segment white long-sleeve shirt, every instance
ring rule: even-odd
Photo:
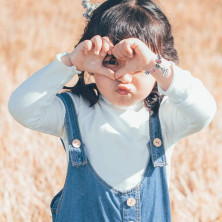
[[[125,191],[130,189],[137,185],[141,180],[149,159],[149,152],[147,146],[149,139],[149,114],[142,101],[129,107],[118,107],[113,105],[101,96],[98,102],[93,107],[89,107],[89,103],[80,96],[72,95],[73,100],[76,108],[82,137],[86,148],[86,154],[91,164],[99,176],[111,186],[120,191]],[[61,54],[57,59],[30,77],[12,93],[9,103],[9,110],[14,118],[24,126],[34,130],[54,135],[63,139],[66,148],[67,160],[69,160],[68,144],[66,131],[64,122],[65,116],[65,108],[63,103],[56,95],[63,87],[68,82],[75,76],[74,67],[67,67],[60,60]],[[216,105],[215,101],[199,79],[195,78],[187,71],[173,65],[174,76],[171,85],[165,93],[158,85],[160,92],[166,95],[163,100],[160,106],[159,115],[167,162],[166,172],[169,186],[171,156],[175,143],[179,140],[202,129],[207,126],[212,119],[216,111]]]

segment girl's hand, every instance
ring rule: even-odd
[[[125,74],[135,73],[139,71],[145,71],[149,69],[151,67],[155,66],[155,62],[156,56],[149,48],[145,43],[140,40],[136,38],[129,38],[121,41],[117,44],[115,46],[112,50],[112,54],[118,59],[126,61],[125,65],[116,72],[115,75],[116,79],[120,78]]]
[[[82,71],[86,71],[89,73],[96,73],[104,75],[112,79],[116,79],[114,77],[114,71],[108,68],[104,67],[102,63],[104,58],[107,54],[111,54],[111,51],[114,46],[108,37],[102,37],[98,35],[96,35],[90,40],[86,40],[80,43],[69,55],[70,62],[74,65],[75,65],[78,70]]]

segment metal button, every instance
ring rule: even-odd
[[[137,201],[133,198],[129,198],[127,201],[127,205],[130,207],[134,206],[136,202]]]
[[[74,139],[72,142],[72,146],[76,148],[79,148],[81,146],[81,142],[77,139]]]
[[[157,138],[156,137],[153,141],[154,146],[159,147],[163,144],[162,143],[161,139]]]

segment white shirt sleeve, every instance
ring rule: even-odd
[[[167,91],[163,91],[158,84],[158,88],[160,93],[166,95],[161,104],[159,114],[160,112],[160,120],[163,126],[169,145],[175,144],[176,142],[185,137],[201,130],[207,126],[210,122],[215,114],[216,110],[216,103],[213,97],[203,85],[201,81],[191,75],[191,73],[178,67],[174,63],[173,65],[174,75],[173,80],[170,86]]]
[[[57,59],[51,63],[34,74],[18,87],[12,94],[9,101],[8,107],[11,114],[17,121],[26,127],[38,131],[54,135],[62,138],[64,128],[65,108],[63,102],[55,95],[60,92],[64,85],[72,79],[76,72],[75,67],[68,67],[63,64],[60,59],[65,53],[60,53],[62,54],[57,55]],[[78,107],[78,101],[76,101],[77,105]]]

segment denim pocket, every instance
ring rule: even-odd
[[[59,191],[54,197],[51,202],[50,207],[52,215],[53,221],[53,222],[55,221],[56,213],[58,212],[59,206],[61,202],[62,199],[63,189]]]

